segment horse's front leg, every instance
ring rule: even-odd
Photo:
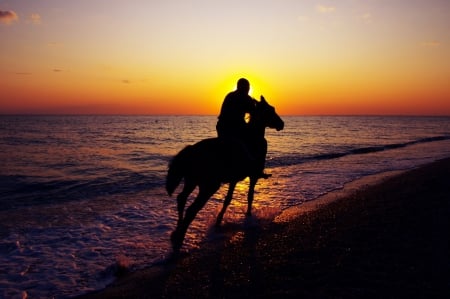
[[[220,227],[222,221],[226,210],[229,205],[231,202],[234,190],[237,183],[238,182],[230,182],[228,191],[222,208],[217,217],[216,222],[216,227]]]
[[[252,205],[254,197],[254,190],[259,177],[255,176],[251,176],[250,179],[248,195],[248,206],[246,214],[247,216],[251,216]]]

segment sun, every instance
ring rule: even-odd
[[[207,97],[205,98],[205,102],[209,110],[214,114],[221,110],[221,106],[227,94],[237,89],[237,83],[240,78],[246,78],[250,83],[250,88],[249,95],[253,98],[259,101],[261,96],[264,96],[269,103],[274,106],[279,105],[281,99],[277,93],[277,83],[273,81],[271,77],[266,77],[258,71],[238,72],[226,70],[222,72],[217,72],[212,76],[208,78],[208,84]]]
[[[268,96],[271,94],[270,86],[261,77],[250,74],[242,73],[244,74],[235,74],[225,77],[222,81],[218,83],[215,92],[222,101],[226,95],[230,92],[236,90],[237,85],[237,81],[241,78],[247,79],[250,83],[250,88],[249,95],[255,99],[259,100],[261,95]]]

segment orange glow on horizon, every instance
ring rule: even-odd
[[[203,82],[198,78],[191,83],[186,80],[162,82],[163,80],[156,82],[144,81],[138,82],[122,80],[90,80],[84,81],[79,78],[72,78],[69,73],[65,78],[48,78],[22,74],[20,80],[8,76],[0,84],[0,88],[5,91],[2,95],[0,113],[65,114],[166,114],[217,115],[225,95],[235,89],[237,80],[241,77],[249,79],[251,86],[251,96],[258,100],[263,94],[268,102],[276,108],[278,113],[284,115],[344,115],[363,114],[450,115],[450,92],[443,82],[436,81],[428,83],[435,86],[431,89],[422,84],[397,81],[393,82],[384,82],[381,78],[378,82],[370,81],[366,82],[354,75],[343,80],[330,76],[322,80],[314,77],[300,77],[297,84],[287,81],[279,82],[249,74],[209,77],[205,77]]]

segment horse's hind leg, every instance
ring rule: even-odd
[[[184,210],[188,197],[193,191],[195,189],[196,185],[190,182],[185,182],[183,189],[179,194],[177,197],[177,203],[178,217],[177,228],[181,223],[183,219]]]
[[[220,182],[211,186],[207,186],[203,188],[199,185],[199,193],[192,204],[187,208],[185,215],[181,222],[177,227],[177,228],[172,234],[171,238],[172,246],[174,251],[178,251],[181,247],[186,233],[189,226],[197,214],[202,208],[208,200],[217,190],[220,186]]]
[[[237,183],[238,182],[232,182],[229,184],[229,188],[226,197],[224,201],[223,206],[217,217],[216,222],[216,227],[218,227],[220,226],[227,208],[231,202],[234,190]]]
[[[254,197],[254,190],[259,177],[256,176],[251,176],[250,179],[248,195],[247,201],[248,199],[248,205],[246,215],[251,217],[252,205]]]

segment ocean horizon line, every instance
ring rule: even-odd
[[[216,117],[219,115],[217,114],[191,114],[169,113],[157,113],[153,114],[149,113],[138,114],[130,113],[4,113],[0,112],[0,117],[13,116],[42,117],[56,117],[69,116],[73,117],[86,116],[119,116],[123,117],[127,116],[132,117],[141,117],[145,116],[160,117]],[[450,117],[450,114],[279,114],[280,116],[289,117]]]

